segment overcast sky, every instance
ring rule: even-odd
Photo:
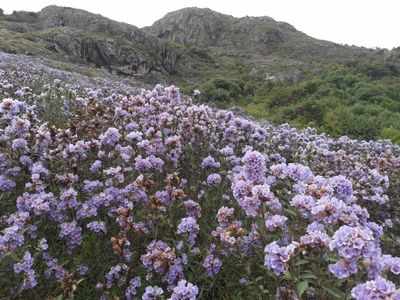
[[[217,11],[238,17],[249,16],[269,16],[279,21],[285,21],[311,36],[344,44],[370,47],[391,48],[400,46],[400,35],[398,31],[400,27],[400,0],[244,0],[163,0],[159,1],[153,0],[1,0],[0,6],[6,13],[10,13],[14,10],[38,11],[45,6],[53,4],[84,9],[95,13],[99,13],[109,18],[128,23],[141,27],[149,25],[166,14],[167,12],[190,6],[207,7]]]

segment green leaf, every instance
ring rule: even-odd
[[[308,281],[300,281],[302,282],[298,282],[296,286],[297,292],[299,297],[303,297],[302,296],[307,289],[308,289],[309,285]]]
[[[310,263],[308,262],[310,261],[303,259],[296,261],[295,265],[298,266],[302,265]]]
[[[317,276],[312,273],[308,272],[306,273],[304,273],[300,275],[300,278],[305,279],[312,279],[317,280],[318,278]]]

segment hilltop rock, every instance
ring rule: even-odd
[[[167,41],[163,41],[148,34],[134,26],[110,20],[100,15],[90,13],[83,10],[54,6],[48,6],[38,13],[18,12],[6,16],[5,21],[1,26],[9,31],[15,45],[5,45],[5,47],[15,47],[14,53],[25,53],[32,51],[43,56],[48,56],[77,63],[85,63],[104,68],[122,75],[139,76],[144,78],[151,76],[159,80],[164,77],[178,73],[187,68],[188,63],[184,61],[186,53],[180,48]],[[24,35],[16,35],[13,33],[23,33]],[[29,39],[29,45],[24,41]],[[26,48],[32,46],[32,50]],[[20,44],[23,49],[19,49]]]
[[[189,46],[194,45],[200,48],[209,48],[220,53],[239,56],[258,66],[265,64],[271,66],[271,59],[277,57],[290,63],[299,64],[319,62],[341,62],[348,61],[361,56],[370,55],[375,55],[374,51],[369,49],[345,46],[312,38],[286,23],[276,21],[269,17],[248,17],[238,18],[215,12],[209,9],[193,8],[187,8],[169,13],[149,27],[143,28],[144,31],[166,41],[171,41]]]

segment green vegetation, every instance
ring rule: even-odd
[[[400,71],[397,66],[389,63],[354,63],[345,65],[337,65],[326,67],[321,73],[308,75],[302,80],[293,83],[274,81],[266,81],[259,78],[244,78],[234,79],[217,77],[209,79],[204,83],[196,87],[203,91],[202,100],[214,102],[221,106],[236,105],[243,107],[246,112],[258,119],[267,119],[275,123],[287,123],[300,128],[311,126],[335,136],[345,135],[363,139],[389,139],[400,144]]]

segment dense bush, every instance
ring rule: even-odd
[[[311,76],[294,84],[284,83],[266,84],[270,87],[266,89],[261,85],[252,100],[244,103],[246,111],[258,118],[266,118],[278,123],[287,122],[301,128],[312,126],[336,136],[345,135],[362,139],[394,138],[393,142],[398,140],[387,132],[397,132],[400,128],[400,84],[398,70],[389,64],[370,64],[366,63],[361,65],[339,66],[326,68],[321,74]]]

